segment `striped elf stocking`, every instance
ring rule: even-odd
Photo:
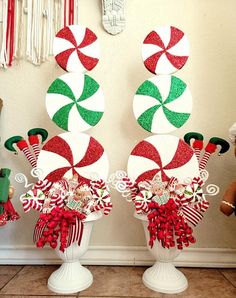
[[[211,155],[211,154],[215,152],[217,147],[215,144],[209,143],[208,143],[205,149],[204,155],[203,156],[200,162],[199,169],[201,170],[205,169],[206,166]]]
[[[36,167],[37,162],[35,158],[32,154],[30,150],[26,141],[24,140],[19,140],[21,141],[17,142],[17,146],[23,153],[27,159],[30,163],[33,168]]]
[[[40,152],[39,143],[39,139],[37,135],[30,135],[28,138],[30,144],[32,148],[36,158],[37,161],[38,157],[38,156]]]

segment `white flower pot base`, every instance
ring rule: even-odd
[[[143,275],[143,281],[144,285],[152,290],[163,293],[172,294],[179,293],[187,289],[188,285],[188,282],[186,278],[183,273],[176,269],[174,265],[171,263],[160,262],[156,262],[154,265],[146,270]]]
[[[79,261],[78,262],[68,263],[63,263],[60,267],[59,269],[52,273],[48,281],[48,288],[52,291],[61,294],[70,294],[79,292],[84,290],[88,288],[93,282],[93,277],[90,271],[86,268],[81,265]]]
[[[176,294],[182,292],[187,289],[188,285],[188,281],[182,272],[175,268],[173,264],[174,259],[179,255],[181,251],[174,247],[169,249],[163,248],[159,241],[155,241],[152,249],[149,245],[149,233],[147,228],[148,226],[148,220],[146,215],[139,215],[135,213],[134,215],[137,219],[141,220],[144,228],[148,249],[155,259],[156,263],[151,267],[146,270],[143,275],[143,281],[144,285],[152,290],[163,293],[172,294]]]
[[[61,252],[57,246],[56,251],[58,255],[62,260],[63,264],[56,271],[52,273],[48,280],[48,288],[52,291],[56,293],[63,294],[71,294],[79,292],[84,290],[88,288],[93,282],[93,277],[91,272],[86,268],[81,265],[79,260],[83,254],[87,251],[91,233],[94,221],[102,217],[101,211],[96,213],[91,213],[87,218],[84,223],[84,227],[83,234],[80,246],[75,242],[70,245],[64,252]]]

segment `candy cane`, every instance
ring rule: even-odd
[[[201,170],[205,169],[206,166],[211,155],[211,154],[215,152],[217,148],[217,145],[221,146],[221,148],[219,152],[219,155],[224,153],[228,151],[230,147],[229,143],[223,139],[216,137],[212,137],[207,145],[205,149],[205,152],[200,162],[199,169]]]
[[[60,195],[56,194],[57,195],[52,195],[50,198],[50,206],[56,206],[60,208],[64,207],[64,200]]]
[[[34,153],[37,161],[38,157],[38,156],[40,152],[39,143],[40,141],[38,135],[41,135],[42,139],[42,143],[43,142],[47,139],[48,135],[48,133],[45,129],[41,128],[35,128],[28,131],[28,138],[29,142],[33,149],[33,151]]]
[[[35,189],[39,189],[43,191],[44,192],[48,191],[51,187],[52,186],[52,182],[47,179],[43,180],[39,180],[33,187]]]
[[[103,213],[105,214],[103,215],[108,215],[112,209],[113,205],[111,202],[107,202],[109,203],[102,203],[95,206],[94,207],[94,211],[99,211],[103,209],[104,209]]]
[[[104,215],[108,215],[112,209],[113,208],[113,204],[110,202],[106,203],[104,203]]]
[[[148,213],[149,209],[150,210],[147,203],[146,202],[142,202],[138,201],[136,203],[135,201],[135,206],[137,214],[141,214],[142,212],[147,213]]]
[[[190,145],[191,138],[192,139],[194,139],[192,146],[196,155],[198,162],[200,162],[200,153],[203,147],[203,135],[199,133],[195,132],[190,132],[186,134],[185,133],[184,139],[186,143]]]
[[[138,190],[137,186],[135,185],[127,175],[126,177],[122,178],[122,182],[123,180],[126,184],[128,190],[130,190],[131,194],[131,199],[134,200],[137,194]]]

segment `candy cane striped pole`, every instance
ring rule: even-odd
[[[130,190],[131,194],[131,199],[134,200],[135,200],[135,196],[136,198],[138,188],[134,185],[136,184],[132,182],[128,176],[125,177],[121,179],[126,183],[126,185],[128,190]]]
[[[102,203],[95,206],[94,207],[94,211],[99,211],[103,209],[104,209],[103,213],[105,214],[103,215],[108,215],[112,209],[113,206],[111,202],[107,202],[109,203]]]
[[[143,210],[143,212],[148,213],[149,209],[148,205],[147,203],[142,201],[143,202],[135,202],[135,206],[137,214],[141,214],[142,212]]]

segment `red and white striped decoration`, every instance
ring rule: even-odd
[[[90,182],[90,188],[93,198],[95,201],[97,205],[94,206],[94,210],[97,211],[103,209],[104,209],[104,215],[108,215],[112,208],[112,204],[110,201],[110,194],[107,188],[106,184],[104,180],[100,179],[100,180]]]
[[[33,187],[33,189],[39,189],[43,191],[44,192],[48,191],[51,187],[53,183],[47,179],[43,179],[45,180],[39,180]]]
[[[185,219],[185,220],[189,222],[195,226],[197,225],[200,220],[202,220],[203,216],[200,212],[187,205],[188,206],[183,206],[181,209],[182,212]]]
[[[194,148],[194,152],[197,158],[198,162],[200,162],[200,156],[201,150],[197,148]]]
[[[104,215],[108,215],[112,209],[113,205],[111,202],[107,202],[109,203],[104,203],[97,205],[95,205],[93,209],[94,211],[98,211],[103,210]]]
[[[150,210],[148,206],[148,203],[143,201],[136,201],[135,204],[135,206],[137,214],[140,214],[144,212],[144,213],[148,213],[149,209]]]
[[[42,191],[40,190],[35,189],[28,191],[25,195],[21,196],[21,198],[20,199],[23,205],[23,209],[26,213],[30,211],[31,208],[41,212],[43,208],[43,204],[45,199],[45,197]]]
[[[77,217],[74,225],[70,225],[69,230],[67,243],[67,247],[69,247],[72,243],[77,242],[79,246],[81,243],[81,242],[83,234],[84,225],[83,221],[78,218]]]
[[[147,213],[149,211],[148,202],[149,204],[152,200],[153,195],[152,192],[145,189],[143,189],[136,195],[134,205],[135,203],[136,212],[139,214],[143,213],[141,212]]]
[[[33,242],[36,243],[37,243],[37,241],[41,238],[46,227],[46,223],[41,221],[41,219],[39,218],[35,226],[33,236]]]
[[[127,176],[123,178],[122,177],[122,182],[123,180],[126,184],[127,191],[128,190],[130,191],[131,199],[134,201],[138,191],[138,189],[135,184],[135,182],[134,184],[128,176]]]
[[[34,153],[37,161],[38,157],[38,156],[40,152],[40,149],[39,144],[33,144],[30,146],[34,149],[33,150]]]
[[[51,196],[50,199],[50,207],[56,207],[56,206],[60,208],[64,207],[64,198],[62,198],[59,194],[55,194]]]
[[[36,159],[34,157],[31,152],[30,153],[29,147],[26,147],[22,149],[22,151],[26,157],[27,159],[30,163],[33,168],[36,167],[37,163]]]
[[[18,141],[16,145],[17,145],[17,146],[23,153],[34,169],[35,166],[36,168],[37,162],[35,158],[32,154],[30,150],[26,141],[27,140],[21,139],[23,140]]]
[[[175,177],[171,177],[169,181],[168,180],[168,184],[167,187],[169,191],[174,191],[175,189],[175,187],[178,183],[178,179]]]
[[[205,169],[205,168],[212,153],[205,151],[205,152],[202,158],[200,163],[199,168],[201,170]]]

